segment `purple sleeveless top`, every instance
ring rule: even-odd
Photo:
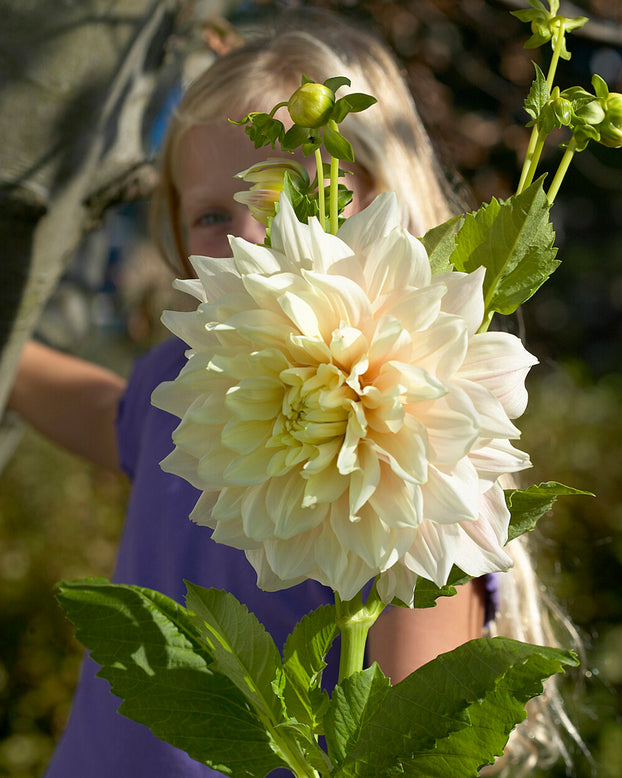
[[[211,530],[196,525],[187,518],[200,494],[182,478],[162,472],[158,464],[172,449],[171,435],[179,419],[150,405],[150,394],[161,381],[174,379],[185,363],[185,344],[175,338],[158,345],[138,361],[120,406],[117,427],[121,465],[133,484],[113,581],[156,589],[183,604],[185,593],[184,579],[205,587],[221,588],[231,592],[259,618],[281,649],[287,636],[303,615],[321,605],[334,602],[332,592],[315,581],[307,581],[295,587],[277,592],[265,592],[257,588],[255,573],[242,552],[211,541]],[[185,753],[156,738],[147,728],[115,713],[121,701],[110,693],[108,682],[95,676],[98,666],[87,656],[84,661],[69,721],[46,773],[45,778],[195,778],[208,778],[222,775],[190,759]],[[325,687],[332,689],[338,677],[338,653],[332,650],[324,674]],[[273,778],[290,775],[286,769],[272,772]]]

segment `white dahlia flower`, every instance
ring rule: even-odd
[[[231,237],[232,259],[191,258],[198,278],[176,283],[201,301],[194,313],[165,312],[165,325],[189,345],[188,362],[174,382],[161,383],[152,396],[155,405],[182,418],[173,436],[175,448],[161,467],[186,479],[203,492],[190,518],[213,529],[213,540],[245,550],[263,589],[281,589],[311,577],[327,585],[350,600],[368,580],[380,574],[378,589],[385,603],[395,596],[409,603],[419,574],[443,586],[454,563],[474,577],[512,565],[505,550],[509,517],[498,478],[530,466],[528,456],[509,443],[520,434],[510,419],[520,416],[526,406],[525,376],[535,360],[513,334],[494,332],[476,334],[483,316],[482,269],[468,275],[456,272],[432,276],[424,246],[398,224],[396,197],[388,192],[345,222],[336,236],[325,233],[316,220],[301,225],[284,195],[272,227],[271,249]]]

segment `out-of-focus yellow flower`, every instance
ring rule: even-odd
[[[418,574],[443,586],[454,563],[471,576],[508,568],[512,563],[504,549],[510,519],[498,477],[529,467],[529,457],[509,443],[520,433],[510,420],[523,413],[527,399],[523,380],[535,360],[514,335],[498,332],[476,333],[483,316],[483,267],[470,274],[454,272],[432,276],[424,246],[398,224],[396,196],[388,192],[345,222],[336,236],[325,233],[315,218],[300,224],[284,194],[272,226],[270,248],[231,238],[232,259],[192,258],[198,278],[177,285],[202,301],[194,313],[165,313],[164,323],[190,346],[188,362],[176,380],[158,386],[152,402],[183,419],[173,435],[175,448],[161,467],[188,480],[203,492],[192,514],[193,521],[213,528],[213,540],[245,550],[263,589],[282,589],[311,577],[330,587],[350,600],[368,580],[380,574],[378,591],[384,602],[411,601]]]
[[[305,168],[293,159],[281,158],[271,158],[255,164],[235,176],[253,184],[249,190],[235,193],[234,199],[248,207],[255,219],[267,227],[270,218],[275,215],[275,206],[284,187],[284,180],[286,173],[294,185],[299,191],[306,191],[309,186],[309,177]]]

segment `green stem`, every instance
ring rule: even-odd
[[[559,32],[549,67],[549,70],[547,76],[547,85],[550,93],[552,89],[559,58],[563,47],[565,35],[565,19],[561,17]]]
[[[318,190],[318,197],[319,219],[321,226],[326,231],[325,195],[324,182],[323,163],[321,153],[321,149],[318,147],[315,151],[315,156],[317,172]]]
[[[330,167],[330,230],[331,234],[336,234],[338,229],[338,188],[339,166],[339,160],[336,158],[331,156]]]
[[[517,192],[519,194],[530,185],[533,181],[545,142],[547,136],[540,133],[537,127],[534,127],[534,132],[531,137],[535,139],[533,150],[528,150],[526,157],[525,164]]]
[[[532,130],[522,169],[520,178],[516,193],[519,194],[526,188],[525,182],[529,171],[533,163],[534,156],[539,137],[539,131],[536,124],[532,129]]]
[[[288,105],[288,101],[284,101],[284,102],[277,103],[270,112],[269,114],[270,118],[273,118],[277,110],[282,107]]]
[[[552,205],[558,192],[562,182],[569,167],[576,150],[576,144],[574,136],[570,141],[561,160],[550,188],[547,194],[547,199],[550,205]]]
[[[363,669],[366,641],[369,630],[385,607],[378,595],[375,582],[366,602],[362,603],[362,592],[358,593],[354,598],[348,601],[342,601],[335,591],[336,622],[341,634],[341,648],[339,672],[339,683],[352,674]]]
[[[541,135],[536,123],[533,128],[526,153],[516,194],[519,194],[530,185],[533,180],[546,138],[546,135]],[[556,44],[552,56],[547,75],[547,86],[550,94],[552,90],[557,67],[564,41],[565,33],[565,22],[561,18],[559,33]]]

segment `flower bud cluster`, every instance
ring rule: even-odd
[[[606,83],[601,77],[595,74],[592,79],[595,95],[580,87],[572,87],[565,90],[561,93],[558,99],[567,101],[571,108],[571,119],[567,124],[572,130],[575,144],[578,151],[584,150],[590,140],[597,142],[609,147],[616,148],[622,147],[622,95],[614,92],[610,93]]]
[[[558,14],[559,6],[559,0],[549,0],[549,11],[540,0],[529,0],[532,9],[510,12],[521,21],[530,23],[532,35],[525,44],[527,49],[537,48],[550,41],[553,49],[559,46],[559,56],[563,59],[569,60],[571,56],[566,47],[565,40],[565,34],[581,27],[588,21],[588,17],[580,16],[568,19]]]

